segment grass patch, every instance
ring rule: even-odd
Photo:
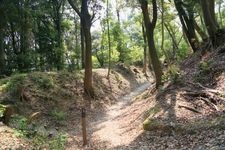
[[[26,138],[32,141],[32,142],[35,146],[35,148],[42,149],[60,150],[64,150],[65,148],[65,144],[67,140],[67,134],[60,132],[58,132],[52,137],[49,136],[50,131],[46,129],[42,126],[38,126],[37,124],[31,124],[33,125],[29,127],[29,126],[27,123],[27,118],[23,116],[17,115],[13,117],[11,121],[11,126],[15,127],[14,128],[14,133],[16,136]],[[58,117],[61,119],[64,118],[64,114],[60,112],[57,112],[56,115]],[[43,146],[44,144],[44,148]],[[45,147],[46,146],[48,147]]]
[[[66,117],[66,112],[55,109],[51,112],[51,114],[55,121],[59,122],[57,123],[63,123],[61,122],[65,121]]]
[[[3,117],[5,109],[6,109],[6,106],[1,104],[0,105],[0,117]]]
[[[53,78],[49,75],[38,74],[34,74],[29,78],[31,78],[31,82],[32,81],[40,87],[40,88],[45,89],[49,89],[54,87],[54,82]]]
[[[14,91],[17,90],[17,87],[23,85],[23,83],[25,79],[27,76],[27,74],[16,74],[12,76],[13,77],[2,79],[0,81],[0,91],[2,92],[6,91],[6,92],[10,91]]]
[[[198,66],[198,68],[200,72],[200,74],[204,75],[210,73],[211,63],[210,61],[201,61]]]

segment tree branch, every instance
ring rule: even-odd
[[[96,13],[95,14],[93,10],[93,14],[91,18],[91,22],[94,20]]]
[[[71,6],[75,11],[78,15],[80,18],[81,16],[81,14],[79,10],[74,3],[73,0],[68,0],[68,1]]]

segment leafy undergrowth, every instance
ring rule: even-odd
[[[84,107],[88,110],[103,110],[116,102],[118,97],[125,94],[142,83],[146,82],[147,80],[142,71],[134,67],[127,67],[121,64],[111,71],[110,80],[107,79],[107,69],[95,69],[93,75],[94,87],[95,95],[93,99],[84,94],[83,87],[83,72],[45,72],[47,73],[39,72],[35,72],[27,74],[16,74],[10,77],[6,78],[0,80],[0,104],[13,106],[14,110],[12,117],[6,130],[1,130],[1,135],[7,135],[7,133],[13,133],[12,137],[16,136],[15,138],[20,142],[13,147],[8,147],[8,141],[0,140],[1,145],[0,148],[5,149],[9,148],[14,149],[22,148],[57,149],[64,149],[68,136],[66,131],[68,130],[69,124],[75,120],[79,123],[80,115],[80,108]],[[74,130],[80,129],[79,125],[73,126]],[[6,128],[2,124],[1,129]],[[27,143],[25,144],[19,145],[22,143]]]

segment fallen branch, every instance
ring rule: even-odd
[[[178,108],[184,108],[188,110],[193,111],[193,112],[202,114],[202,113],[194,108],[182,105],[179,105]]]

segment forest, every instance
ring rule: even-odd
[[[216,150],[225,149],[225,43],[225,1],[219,0],[83,0],[0,0],[0,150],[14,149],[81,150],[130,149],[134,150],[165,149],[203,149]]]

